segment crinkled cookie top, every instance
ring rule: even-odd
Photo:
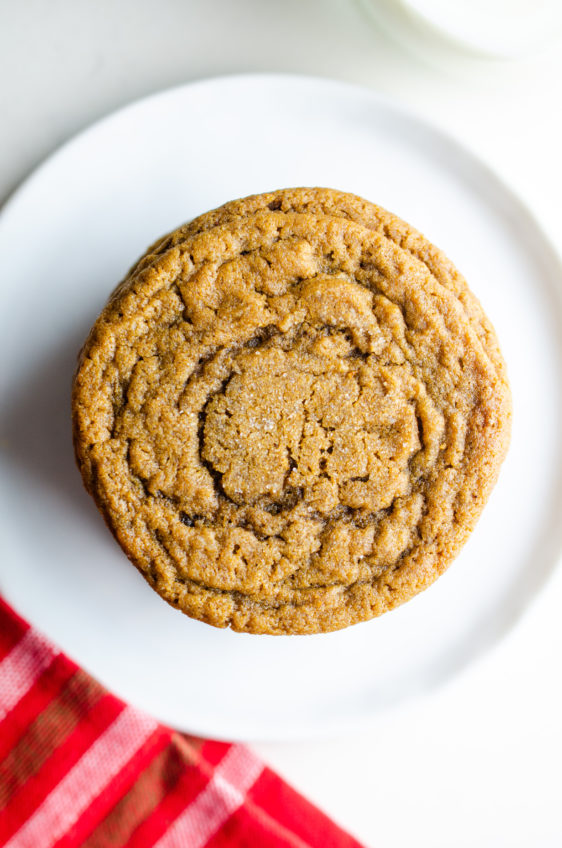
[[[446,569],[473,528],[496,479],[509,440],[510,400],[504,365],[492,326],[461,276],[436,248],[390,213],[353,196],[324,189],[294,189],[238,200],[191,222],[153,245],[120,285],[93,328],[82,352],[72,397],[76,456],[86,485],[125,552],[153,586],[171,604],[208,623],[254,633],[309,633],[333,630],[376,616],[413,597]]]

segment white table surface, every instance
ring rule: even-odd
[[[375,27],[355,0],[83,0],[0,0],[1,134],[0,197],[3,201],[34,166],[70,136],[113,109],[159,89],[206,76],[243,71],[285,71],[321,75],[367,85],[420,112],[461,139],[494,167],[527,201],[555,243],[562,246],[562,217],[559,198],[562,191],[562,47],[518,64],[481,62],[434,66],[410,56]],[[375,719],[369,731],[355,736],[309,743],[261,744],[255,747],[272,766],[368,845],[379,848],[462,848],[477,845],[481,848],[553,848],[562,845],[562,682],[560,658],[562,654],[562,576],[560,567],[509,636],[492,652],[430,696]]]

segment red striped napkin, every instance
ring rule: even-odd
[[[12,848],[70,848],[77,845],[89,848],[149,848],[262,848],[362,848],[359,844],[270,770],[245,745],[221,743],[189,737],[161,725],[148,715],[113,696],[0,600],[0,845]]]

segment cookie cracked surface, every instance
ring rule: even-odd
[[[493,328],[457,270],[423,236],[387,212],[354,196],[325,189],[292,189],[234,201],[185,225],[151,247],[118,287],[93,328],[81,354],[72,394],[75,453],[86,485],[124,551],[152,585],[171,604],[208,623],[254,633],[310,633],[338,629],[386,612],[424,589],[446,569],[474,527],[495,481],[509,441],[510,399],[504,365]]]

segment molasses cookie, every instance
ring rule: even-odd
[[[493,328],[461,275],[441,252],[399,218],[355,196],[324,189],[292,189],[234,201],[187,224],[153,245],[112,295],[83,348],[73,388],[74,447],[84,482],[125,553],[162,597],[191,616],[214,625],[254,633],[312,633],[337,629],[377,616],[416,595],[446,570],[473,528],[495,482],[509,441],[510,399],[504,364]]]

